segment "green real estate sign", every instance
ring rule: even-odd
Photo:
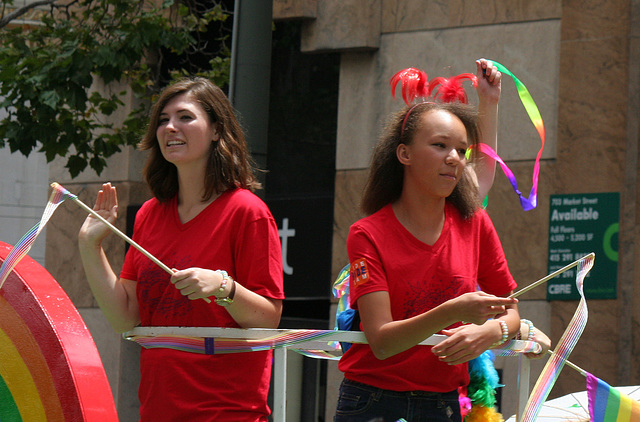
[[[549,274],[592,252],[596,255],[594,266],[584,280],[584,291],[587,299],[616,299],[620,194],[616,193],[606,193],[557,195],[550,195],[549,245],[548,266]],[[547,300],[576,300],[580,298],[575,284],[576,276],[576,266],[552,279],[547,284]]]

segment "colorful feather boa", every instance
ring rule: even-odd
[[[504,418],[495,408],[496,401],[495,394],[495,389],[504,385],[499,384],[499,377],[493,363],[495,358],[492,350],[487,350],[475,359],[469,362],[469,368],[470,382],[467,388],[466,395],[461,393],[460,398],[462,416],[465,422],[504,422]]]

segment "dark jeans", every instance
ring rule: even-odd
[[[457,391],[441,393],[421,391],[399,392],[381,389],[364,384],[344,379],[341,385],[334,422],[395,422],[402,418],[408,422],[461,422],[459,399]]]

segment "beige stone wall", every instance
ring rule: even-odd
[[[121,422],[138,421],[138,407],[137,392],[139,376],[139,346],[129,341],[123,340],[121,336],[113,330],[98,307],[85,278],[77,243],[77,234],[87,215],[85,211],[72,201],[68,200],[59,206],[47,225],[45,267],[63,288],[80,313],[88,328],[99,351],[110,384]],[[140,205],[152,196],[142,179],[142,170],[147,154],[128,147],[121,152],[109,158],[107,168],[98,176],[91,170],[86,170],[72,180],[64,166],[66,159],[56,159],[49,165],[49,182],[58,182],[89,207],[93,207],[98,191],[105,182],[112,182],[118,190],[119,215],[115,226],[126,234],[127,207],[131,205]],[[124,260],[126,242],[112,233],[105,241],[105,250],[115,272],[119,273]],[[125,117],[129,110],[124,108],[119,114],[112,117],[116,121]],[[96,84],[95,89],[123,89],[123,87],[106,87]],[[134,97],[131,93],[127,107],[135,107]]]
[[[637,262],[635,243],[636,214],[638,119],[638,1],[565,1],[563,5],[563,18],[560,60],[561,66],[558,159],[553,193],[578,192],[587,189],[592,192],[620,191],[621,195],[620,259],[618,281],[618,300],[589,302],[591,317],[583,335],[571,358],[578,365],[617,385],[639,384],[640,374],[635,352],[639,341],[632,336],[638,321],[632,314],[633,304],[638,303],[637,275],[634,269]],[[571,307],[569,303],[558,303],[552,309],[553,334],[558,335],[559,327],[566,323]],[[582,380],[572,374],[558,381],[556,390],[566,392],[575,390]]]
[[[306,16],[286,15],[287,19],[303,18],[302,50],[307,52],[332,51],[341,53],[333,255],[334,277],[346,262],[345,241],[349,226],[360,217],[357,210],[371,151],[386,116],[403,104],[392,100],[388,83],[392,73],[409,66],[419,67],[433,77],[474,71],[473,61],[481,56],[501,62],[526,84],[539,107],[545,123],[546,143],[541,168],[537,209],[524,212],[505,176],[499,171],[487,206],[503,243],[512,272],[521,285],[527,285],[547,274],[549,194],[621,192],[620,256],[617,300],[590,300],[590,320],[570,360],[614,385],[640,384],[640,370],[637,360],[639,342],[633,335],[639,320],[636,266],[638,252],[635,248],[637,213],[640,58],[640,2],[636,0],[499,0],[487,1],[377,0],[274,1],[274,19],[282,5],[306,7]],[[519,101],[512,80],[505,78],[500,106],[499,152],[515,173],[523,192],[529,192],[534,158],[541,144]],[[547,302],[544,288],[526,294],[521,305],[522,315],[534,320],[556,342],[576,309],[577,302]],[[584,377],[565,367],[550,396],[554,397],[585,389]],[[330,373],[326,419],[331,419],[340,373]],[[505,416],[514,412],[513,388],[505,388]],[[516,369],[511,362],[499,362],[511,387]],[[544,361],[537,361],[533,372],[536,377]]]

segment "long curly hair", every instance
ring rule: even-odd
[[[205,190],[202,200],[207,201],[215,194],[237,187],[245,188],[253,191],[261,187],[254,173],[254,164],[250,154],[242,128],[236,118],[233,107],[222,90],[206,78],[194,77],[180,80],[164,89],[152,109],[146,134],[138,146],[140,150],[149,150],[150,154],[144,169],[144,177],[154,196],[161,202],[166,202],[178,194],[178,178],[176,166],[163,157],[156,134],[160,115],[167,104],[178,95],[187,94],[201,106],[208,116],[211,124],[215,126],[220,136],[219,141],[211,143],[205,176]]]
[[[469,145],[476,145],[479,141],[480,137],[477,111],[470,105],[458,102],[447,103],[426,102],[407,107],[392,115],[374,149],[367,181],[360,206],[362,212],[366,215],[371,215],[385,206],[398,200],[402,194],[404,178],[404,166],[398,160],[396,153],[398,145],[403,144],[408,145],[412,143],[414,136],[422,121],[421,116],[433,110],[443,110],[457,116],[462,122],[466,129]],[[481,205],[476,184],[471,173],[470,167],[466,166],[461,178],[450,196],[445,199],[452,203],[465,219],[471,217]],[[474,159],[474,147],[470,161]]]

